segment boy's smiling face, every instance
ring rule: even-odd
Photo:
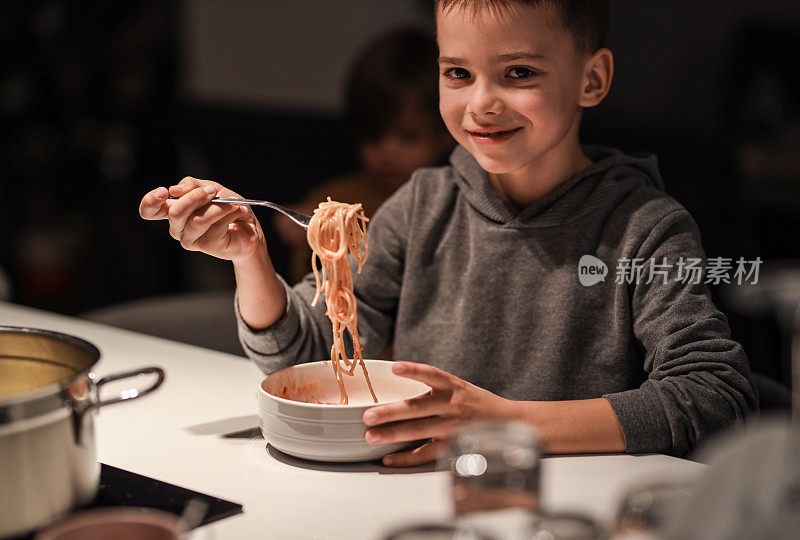
[[[440,52],[440,111],[447,127],[456,140],[471,153],[485,170],[496,175],[554,168],[553,160],[574,159],[575,152],[580,152],[578,140],[582,90],[586,85],[586,63],[590,56],[579,51],[571,34],[561,26],[551,8],[511,4],[507,10],[492,12],[455,7],[437,12],[437,35]]]

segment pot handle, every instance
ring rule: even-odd
[[[106,376],[94,383],[99,397],[99,391],[102,386],[110,382],[133,377],[145,374],[156,374],[157,378],[151,385],[142,390],[134,388],[122,391],[118,396],[104,400],[100,399],[79,410],[73,410],[73,420],[75,440],[78,444],[83,444],[83,432],[86,415],[91,411],[109,405],[141,397],[154,391],[161,386],[165,378],[165,373],[163,369],[159,367],[151,366],[130,371],[118,373]]]
[[[145,374],[157,374],[157,379],[150,386],[142,390],[134,388],[122,391],[117,397],[104,400],[98,400],[87,407],[83,412],[84,414],[93,409],[98,409],[105,406],[141,397],[151,393],[161,386],[165,378],[165,373],[163,369],[159,367],[151,366],[130,371],[118,373],[106,376],[96,382],[96,387],[98,391],[98,397],[102,386],[110,382],[133,377]]]

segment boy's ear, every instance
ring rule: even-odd
[[[579,100],[579,105],[583,107],[590,107],[595,106],[601,102],[609,91],[613,77],[614,67],[613,54],[608,48],[601,48],[592,55],[586,62],[584,70],[584,78]]]

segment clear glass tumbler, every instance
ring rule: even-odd
[[[515,422],[481,421],[466,426],[452,439],[443,467],[450,470],[452,482],[452,500],[456,523],[475,527],[497,538],[515,538],[518,531],[525,530],[539,506],[541,450],[540,440],[534,428],[526,424]]]
[[[538,515],[532,527],[530,534],[526,536],[526,540],[604,540],[607,536],[606,532],[591,517],[578,513],[565,513],[545,513]]]
[[[615,519],[615,531],[618,537],[653,538],[659,538],[666,525],[684,510],[692,495],[692,487],[687,480],[682,482],[672,479],[661,481],[652,481],[631,486],[620,500]]]
[[[460,528],[451,524],[439,524],[431,523],[413,525],[394,531],[384,538],[384,540],[498,540],[485,535],[480,532],[473,529]]]

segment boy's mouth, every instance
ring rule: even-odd
[[[522,128],[516,128],[511,130],[497,131],[484,131],[486,132],[468,130],[468,132],[473,139],[481,143],[489,143],[500,142],[508,139]]]

